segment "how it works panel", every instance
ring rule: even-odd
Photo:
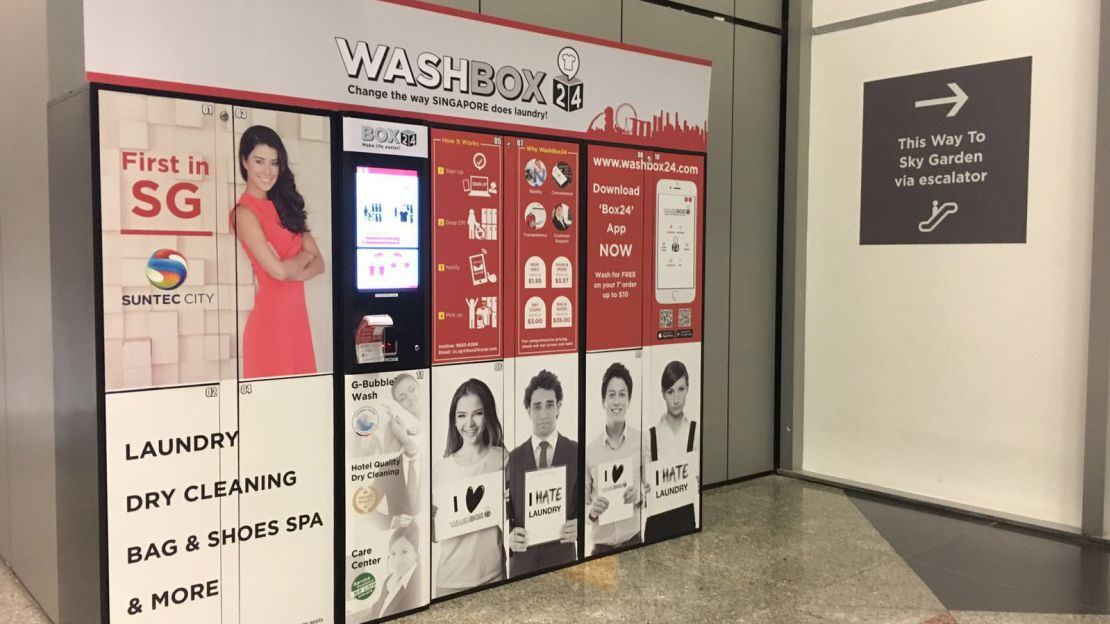
[[[496,359],[503,357],[505,288],[502,248],[504,243],[502,164],[502,138],[488,135],[435,130],[432,134],[433,288],[433,364]]]

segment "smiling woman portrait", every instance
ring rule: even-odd
[[[502,429],[493,393],[487,384],[472,377],[461,384],[452,397],[447,416],[448,426],[444,457],[435,468],[436,474],[447,480],[473,477],[503,470],[506,459]],[[505,559],[501,527],[493,526],[454,537],[437,541],[439,553],[436,586],[433,597],[440,597],[505,579]],[[437,511],[433,505],[433,519]]]
[[[304,282],[324,272],[324,259],[308,227],[304,199],[297,189],[286,149],[279,135],[269,127],[254,124],[244,132],[239,143],[239,171],[247,186],[230,216],[233,229],[250,262],[257,286],[253,307],[247,319],[242,338],[243,377],[250,378],[308,374],[316,373],[316,363],[305,297]]]

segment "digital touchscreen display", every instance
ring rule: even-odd
[[[355,185],[356,282],[359,291],[373,291],[413,289],[419,287],[419,176],[415,170],[368,167],[357,167]]]

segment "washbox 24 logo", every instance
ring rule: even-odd
[[[380,43],[373,45],[365,41],[351,41],[343,37],[334,37],[345,74],[352,79],[362,79],[383,85],[406,85],[410,88],[487,98],[497,96],[507,101],[548,105],[545,95],[547,72],[506,64],[498,67],[486,61],[425,51],[411,53],[404,48]],[[556,66],[561,76],[553,77],[551,92],[553,105],[570,112],[583,108],[584,84],[577,77],[581,62],[580,54],[572,46],[564,46],[556,54]],[[414,102],[444,106],[476,110],[489,110],[486,105],[442,95],[410,95]],[[373,95],[380,99],[388,99],[386,92],[374,90]],[[362,94],[362,89],[350,84],[348,92]]]
[[[417,133],[411,130],[404,130],[397,128],[366,126],[362,128],[362,138],[365,143],[377,143],[385,145],[399,145],[407,147],[415,147],[418,142],[418,137]]]
[[[582,80],[576,78],[580,67],[581,61],[579,54],[573,47],[565,46],[557,53],[557,66],[562,76],[553,78],[553,103],[560,108],[568,112],[572,112],[583,108],[584,86]]]

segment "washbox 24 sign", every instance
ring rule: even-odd
[[[418,136],[416,132],[409,130],[404,130],[397,128],[367,126],[362,129],[362,138],[364,142],[372,144],[376,143],[384,146],[395,145],[407,147],[415,147],[418,142]]]
[[[373,47],[365,41],[356,41],[353,46],[347,38],[334,37],[344,70],[349,78],[366,80],[383,86],[400,84],[433,92],[455,93],[486,98],[498,97],[505,101],[548,106],[544,86],[548,73],[544,71],[505,65],[496,68],[488,62],[421,51],[414,60],[405,48],[378,44]],[[555,65],[561,75],[552,79],[551,102],[558,108],[570,112],[583,108],[584,83],[576,78],[581,61],[578,51],[570,46],[565,46],[556,53]],[[412,101],[440,106],[500,113],[528,114],[528,111],[503,107],[495,103],[455,98],[437,94],[427,96],[412,96]],[[396,97],[393,93],[363,88],[353,84],[347,88],[351,94],[368,95],[381,99]]]

